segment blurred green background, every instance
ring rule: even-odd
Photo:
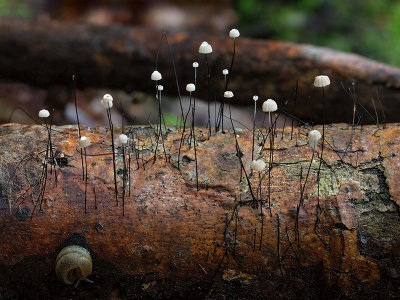
[[[310,0],[288,1],[270,0],[266,1],[258,0],[237,0],[238,24],[243,34],[252,37],[282,40],[319,45],[328,47],[343,51],[359,53],[373,59],[379,60],[393,65],[400,66],[400,1],[392,0]]]

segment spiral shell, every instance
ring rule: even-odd
[[[55,270],[58,278],[66,284],[73,284],[77,280],[81,280],[85,278],[91,274],[92,270],[92,259],[89,251],[82,247],[74,245],[63,248],[57,256],[56,261],[56,265]]]

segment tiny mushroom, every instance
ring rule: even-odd
[[[194,91],[195,91],[195,85],[193,83],[189,83],[188,85],[187,83],[186,90],[187,91],[190,93]]]
[[[231,29],[229,33],[229,37],[234,39],[240,36],[240,32],[236,29]]]
[[[232,91],[225,91],[224,94],[224,98],[230,98],[234,97],[234,95]]]
[[[259,171],[259,172],[265,169],[266,165],[266,164],[263,160],[259,159],[257,160],[253,160],[251,164],[251,168],[255,171]]]
[[[78,144],[80,148],[85,148],[89,146],[90,146],[91,142],[90,144],[90,139],[88,137],[84,136],[83,135],[80,139]]]
[[[48,118],[50,115],[49,111],[45,109],[41,109],[43,110],[40,110],[38,114],[39,118]]]
[[[156,81],[158,81],[162,79],[162,76],[160,72],[156,70],[151,74],[151,80]]]
[[[271,99],[266,100],[263,104],[262,107],[263,112],[274,112],[276,111],[278,107],[277,108],[277,103],[273,100]]]
[[[310,147],[311,147],[314,151],[318,143],[321,138],[321,133],[317,130],[313,130],[309,132],[308,137],[308,143]]]
[[[102,104],[103,108],[107,109],[112,108],[113,104],[113,97],[109,94],[105,94],[102,99],[101,102],[101,106]]]
[[[212,53],[212,48],[210,44],[209,44],[206,41],[202,42],[202,43],[199,48],[199,53],[202,54],[207,54]]]
[[[125,144],[127,143],[128,139],[128,138],[125,134],[121,134],[120,136],[119,134],[119,142],[124,145]]]
[[[315,87],[322,87],[320,88],[330,85],[330,80],[328,76],[324,75],[320,75],[315,77],[314,84]]]

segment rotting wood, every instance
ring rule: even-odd
[[[271,216],[266,208],[263,216],[250,197],[246,180],[239,181],[241,172],[232,133],[214,135],[207,141],[207,130],[196,128],[200,190],[196,191],[193,149],[182,148],[182,162],[178,171],[176,161],[181,134],[178,128],[170,127],[165,138],[166,153],[171,157],[166,163],[159,145],[159,156],[154,164],[154,129],[147,127],[126,127],[126,132],[130,131],[137,153],[132,153],[131,196],[126,197],[124,218],[121,205],[117,206],[114,199],[112,156],[108,131],[103,128],[81,128],[81,134],[90,137],[92,144],[87,150],[88,172],[92,175],[89,190],[95,186],[97,210],[92,192],[88,194],[88,214],[84,213],[84,183],[82,179],[80,155],[77,149],[78,136],[76,126],[53,127],[52,142],[58,153],[58,182],[56,187],[49,167],[47,186],[41,212],[31,215],[38,190],[34,186],[40,172],[46,144],[46,131],[45,127],[8,124],[0,126],[1,179],[0,224],[0,294],[34,298],[106,297],[112,293],[122,298],[208,298],[285,298],[295,295],[304,298],[338,299],[342,297],[375,298],[396,298],[400,268],[399,161],[399,125],[353,127],[342,124],[326,126],[326,145],[321,172],[319,221],[316,227],[316,176],[319,163],[316,153],[304,194],[304,206],[300,208],[298,240],[295,235],[296,208],[300,198],[299,181],[301,169],[306,171],[313,153],[306,143],[306,128],[297,128],[290,139],[290,128],[286,128],[283,140],[278,130],[274,145],[274,164],[271,174]],[[92,250],[94,271],[89,278],[94,283],[82,282],[77,289],[57,281],[54,270],[55,257],[67,239],[87,246]],[[236,129],[244,165],[249,174],[253,133]],[[122,156],[117,148],[118,189],[122,188]],[[269,149],[259,154],[261,141],[257,139],[255,153],[268,161]],[[267,182],[264,176],[261,195],[267,195]],[[249,179],[255,187],[258,182],[258,175]],[[277,217],[280,231],[278,246]],[[254,238],[254,227],[259,227]]]
[[[234,102],[247,105],[252,103],[251,97],[255,94],[277,100],[281,108],[293,113],[296,82],[299,82],[296,116],[307,121],[322,122],[321,116],[314,113],[316,109],[321,108],[320,91],[313,88],[312,84],[315,76],[322,74],[328,75],[333,83],[327,90],[326,111],[329,111],[326,122],[351,122],[353,111],[353,101],[342,88],[341,81],[346,89],[353,88],[352,83],[355,82],[356,98],[369,112],[358,106],[362,124],[376,124],[373,97],[381,122],[397,122],[400,114],[400,70],[395,68],[360,56],[309,45],[249,39],[240,37],[236,41],[237,51],[229,86],[236,96]],[[45,22],[32,23],[2,18],[0,22],[0,78],[7,81],[13,80],[48,89],[52,85],[71,86],[71,74],[77,74],[77,88],[99,87],[124,89],[128,91],[139,90],[152,94],[155,88],[149,77],[155,67],[155,58],[162,33],[148,29],[119,26],[96,26],[85,24],[69,24]],[[187,83],[193,82],[193,61],[200,62],[197,95],[206,100],[206,71],[204,57],[198,54],[198,47],[203,40],[209,41],[214,50],[209,56],[212,78],[212,95],[216,95],[217,100],[222,100],[223,90],[223,82],[222,69],[229,67],[233,48],[233,41],[227,37],[198,34],[177,33],[167,35],[175,56],[179,82],[182,88],[182,94]],[[160,52],[159,69],[163,75],[163,83],[166,95],[177,95],[172,65],[165,42]],[[288,105],[283,104],[289,99]]]

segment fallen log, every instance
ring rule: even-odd
[[[88,136],[92,144],[87,148],[88,174],[87,210],[85,214],[85,182],[82,178],[82,166],[76,126],[53,127],[52,137],[55,164],[49,159],[43,199],[37,196],[43,191],[39,182],[46,160],[47,130],[42,126],[0,125],[0,189],[0,293],[4,298],[11,297],[46,299],[93,298],[226,298],[242,299],[299,297],[304,298],[340,299],[344,297],[371,298],[397,298],[400,274],[399,149],[398,137],[400,132],[398,124],[358,127],[341,124],[326,126],[325,148],[318,182],[320,143],[314,156],[306,141],[307,129],[276,131],[270,175],[268,167],[259,174],[250,170],[252,151],[252,132],[235,129],[248,181],[241,167],[232,133],[214,135],[207,139],[207,130],[196,128],[199,186],[197,192],[194,151],[187,142],[182,146],[179,169],[177,164],[181,133],[179,128],[170,127],[165,134],[164,145],[160,142],[155,157],[156,137],[154,127],[125,127],[131,139],[125,162],[131,166],[124,172],[121,145],[117,149],[118,198],[115,200],[110,133],[103,128],[81,128],[82,135]],[[93,261],[92,283],[83,281],[76,288],[58,280],[55,272],[56,256],[67,245],[80,245],[91,253]],[[263,157],[269,167],[270,149],[265,130],[256,135],[255,157]],[[122,201],[123,179],[126,187],[124,205]],[[259,191],[258,186],[260,176],[263,180]]]
[[[240,37],[237,41],[236,55],[229,87],[235,94],[235,102],[246,105],[251,102],[251,98],[255,93],[264,98],[276,98],[283,109],[287,100],[286,110],[297,115],[306,121],[323,122],[322,116],[314,114],[315,109],[322,107],[320,93],[312,85],[315,76],[322,74],[328,75],[334,84],[326,90],[327,122],[351,122],[353,114],[353,99],[347,94],[354,81],[358,113],[361,119],[359,124],[376,124],[376,109],[380,122],[397,122],[400,111],[399,101],[400,75],[399,69],[356,55],[344,53],[314,46],[272,41],[255,40]],[[38,23],[31,23],[7,19],[1,19],[0,24],[0,80],[17,81],[44,88],[54,85],[71,86],[71,76],[76,73],[78,88],[94,87],[124,89],[128,91],[137,90],[153,93],[154,87],[149,76],[155,67],[156,56],[162,34],[148,29],[117,26],[96,26],[84,24]],[[229,67],[233,48],[233,40],[224,37],[195,34],[178,33],[167,35],[174,53],[178,77],[181,87],[193,81],[192,61],[199,61],[198,94],[203,100],[207,98],[205,57],[198,55],[198,47],[203,40],[207,40],[212,45],[214,52],[208,56],[211,67],[212,99],[222,100],[224,85],[221,70]],[[158,68],[163,74],[166,94],[176,96],[177,92],[172,65],[168,48],[164,42],[160,55]],[[297,80],[298,84],[297,108],[293,108]]]

